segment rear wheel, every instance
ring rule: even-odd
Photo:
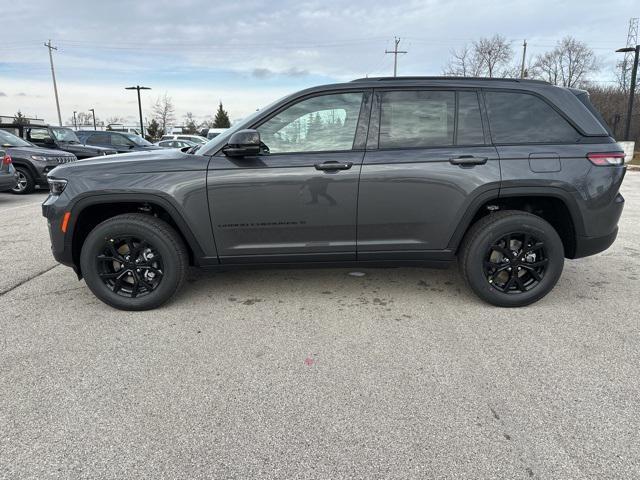
[[[33,176],[30,171],[26,168],[21,166],[16,166],[17,180],[16,186],[10,191],[15,194],[27,194],[32,193],[35,189],[35,182]]]
[[[183,241],[174,229],[165,222],[149,215],[137,214],[118,215],[105,221],[92,230],[83,244],[80,261],[82,273],[89,288],[101,300],[111,306],[125,310],[148,310],[159,306],[169,300],[183,284],[188,264],[188,256]]]
[[[561,274],[564,262],[564,251],[562,241],[553,227],[543,219],[535,215],[519,211],[505,211],[491,214],[477,222],[469,231],[464,239],[459,258],[461,272],[467,283],[480,298],[494,305],[505,307],[516,307],[528,305],[540,299],[553,289]]]

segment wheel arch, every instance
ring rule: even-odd
[[[150,194],[99,194],[84,197],[75,202],[71,209],[71,220],[66,237],[77,273],[81,276],[80,265],[80,252],[85,239],[91,230],[104,220],[126,213],[139,213],[151,215],[166,221],[182,238],[187,248],[191,265],[198,265],[205,254],[192,230],[180,213],[179,209],[170,201],[158,195]]]
[[[469,229],[480,219],[496,210],[520,210],[535,214],[549,222],[556,230],[562,239],[566,257],[574,259],[576,252],[576,237],[584,231],[584,225],[577,202],[569,192],[560,188],[552,187],[541,187],[525,188],[502,188],[499,193],[493,192],[488,192],[475,198],[463,216],[449,243],[448,248],[457,253],[464,237]]]

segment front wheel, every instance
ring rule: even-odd
[[[460,269],[463,277],[472,290],[482,299],[494,305],[504,307],[520,307],[536,302],[552,290],[561,275],[564,263],[564,250],[562,242],[555,229],[543,219],[535,215],[519,211],[503,211],[488,215],[474,224],[465,237],[459,256]]]
[[[106,304],[122,310],[146,310],[155,308],[168,301],[182,287],[188,265],[188,255],[183,241],[176,231],[164,221],[148,215],[140,214],[126,214],[113,217],[101,223],[90,232],[81,249],[80,266],[87,285],[96,296]]]
[[[30,171],[26,168],[17,165],[16,170],[17,178],[17,182],[11,192],[15,194],[27,194],[32,193],[35,189],[35,181]]]

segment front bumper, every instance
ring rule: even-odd
[[[51,242],[51,250],[55,260],[64,265],[72,267],[78,274],[77,267],[74,262],[72,250],[72,236],[69,230],[66,235],[62,230],[61,226],[65,211],[65,208],[57,205],[58,196],[49,195],[42,205],[42,214],[47,220],[48,229]]]

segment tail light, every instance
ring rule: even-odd
[[[5,155],[3,158],[2,163],[4,165],[8,165],[12,164],[12,159],[10,155],[6,154]]]
[[[597,166],[620,166],[624,164],[624,160],[625,156],[623,152],[608,152],[606,153],[588,153],[587,157],[591,162],[593,164]]]

